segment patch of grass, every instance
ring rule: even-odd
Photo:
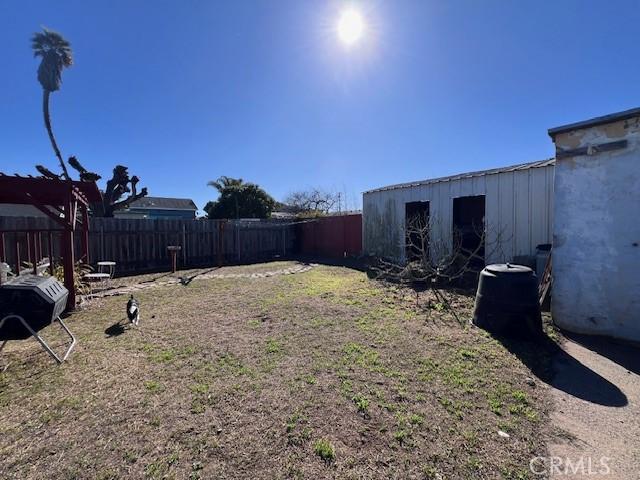
[[[335,450],[333,446],[329,440],[323,439],[319,439],[321,440],[316,441],[314,445],[314,451],[320,458],[326,462],[330,462],[334,460],[336,455],[335,454]]]
[[[476,382],[476,372],[465,363],[453,362],[453,363],[442,365],[440,370],[441,376],[444,382],[451,386],[459,387],[468,392],[472,392]]]
[[[340,390],[343,395],[348,396],[353,392],[353,385],[351,381],[349,380],[343,380],[340,386]]]
[[[438,399],[439,403],[444,407],[446,411],[460,420],[464,419],[464,411],[471,408],[471,404],[466,401],[457,401],[442,397]]]
[[[151,360],[156,363],[165,363],[172,362],[176,357],[176,352],[171,349],[165,349],[167,350],[162,350],[155,352],[151,356]]]
[[[239,358],[232,354],[223,354],[218,360],[218,366],[221,371],[236,376],[240,376],[244,375],[249,376],[253,376],[253,372],[249,367],[245,366]]]
[[[308,418],[304,415],[296,411],[287,421],[286,424],[286,431],[289,445],[300,445],[310,439],[312,431],[309,427],[303,426],[308,422]]]
[[[379,363],[379,354],[374,349],[358,343],[352,342],[348,342],[344,347],[343,351],[347,362],[352,362],[363,367],[368,368],[378,367]]]
[[[158,393],[163,390],[163,387],[158,381],[154,380],[148,380],[144,382],[144,385],[147,390],[152,393]]]
[[[144,470],[144,474],[147,478],[158,479],[163,478],[168,470],[167,464],[161,459],[147,464]]]
[[[528,469],[522,468],[518,468],[502,467],[500,470],[501,473],[506,480],[529,480],[531,477],[531,473]]]
[[[201,398],[194,398],[191,403],[190,412],[193,414],[201,414],[205,412],[206,410],[206,405]]]
[[[369,399],[363,395],[359,394],[358,394],[354,396],[353,395],[352,400],[356,406],[358,411],[359,412],[363,414],[368,414],[368,410],[370,403]]]
[[[483,466],[480,460],[475,456],[471,456],[467,461],[467,465],[469,469],[475,472],[477,472],[481,470]]]
[[[509,405],[509,411],[512,415],[519,416],[523,416],[529,420],[533,422],[538,421],[538,413],[529,406],[520,404]]]
[[[502,409],[504,405],[501,401],[495,398],[489,398],[488,401],[489,407],[491,411],[497,415],[501,416],[502,414]]]
[[[415,414],[410,415],[408,420],[411,425],[418,426],[422,425],[424,421],[424,416],[419,414]]]
[[[282,344],[278,341],[272,338],[267,340],[266,347],[266,352],[269,354],[274,354],[281,353],[283,349]]]
[[[477,353],[475,351],[465,348],[460,348],[458,351],[459,355],[464,359],[469,360],[475,359],[477,357]]]
[[[198,394],[206,394],[209,390],[209,385],[204,383],[195,383],[190,386],[191,391]]]
[[[474,447],[476,446],[478,441],[478,437],[476,432],[471,430],[465,430],[461,432],[466,444],[470,447]]]
[[[317,380],[315,376],[311,374],[305,374],[297,377],[296,380],[301,381],[309,385],[313,385],[317,383]]]
[[[512,398],[519,404],[523,404],[525,405],[529,403],[528,400],[527,394],[521,390],[516,390],[512,392]]]
[[[406,444],[409,438],[409,434],[407,430],[401,429],[400,430],[396,430],[393,434],[393,438],[398,442],[401,444]]]
[[[119,476],[117,472],[115,470],[110,468],[105,468],[107,469],[101,469],[95,476],[96,480],[114,480],[118,478]]]
[[[133,452],[129,451],[126,451],[123,456],[123,458],[126,462],[130,464],[134,464],[138,460],[138,456]]]

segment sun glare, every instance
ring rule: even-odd
[[[347,9],[342,12],[338,21],[337,30],[338,36],[341,42],[346,46],[350,46],[356,44],[361,38],[364,32],[365,26],[362,16],[356,9]]]

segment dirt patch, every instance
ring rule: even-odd
[[[0,470],[8,478],[529,478],[529,459],[544,454],[549,402],[546,390],[514,353],[482,331],[456,322],[435,299],[423,297],[417,309],[414,294],[369,280],[364,273],[337,267],[318,267],[303,274],[270,277],[196,279],[184,288],[166,286],[138,292],[142,317],[140,329],[115,328],[125,317],[124,297],[104,298],[68,319],[80,342],[67,364],[57,368],[32,342],[10,342],[2,356],[13,363],[0,377]],[[454,297],[463,317],[470,318],[472,299],[462,295]]]

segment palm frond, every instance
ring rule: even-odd
[[[43,32],[38,32],[34,33],[31,39],[34,56],[42,58],[41,63],[38,69],[38,79],[44,89],[48,91],[55,91],[60,88],[61,80],[61,74],[63,69],[73,64],[73,57],[71,45],[62,35],[54,31],[43,28]]]

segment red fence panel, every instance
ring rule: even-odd
[[[307,255],[312,255],[329,258],[341,258],[360,255],[362,251],[362,214],[345,215],[324,217],[303,222],[297,225],[300,253]]]

